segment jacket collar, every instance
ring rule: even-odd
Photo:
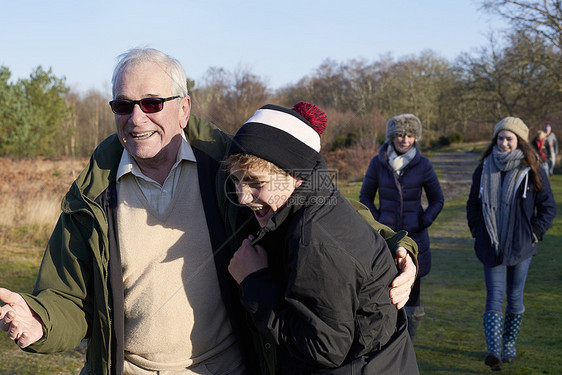
[[[387,151],[389,144],[390,143],[386,142],[381,146],[380,147],[378,155],[381,161],[388,162],[389,156],[387,152]],[[420,162],[421,157],[421,153],[418,147],[414,147],[416,148],[416,154],[409,164],[410,167],[415,165]]]

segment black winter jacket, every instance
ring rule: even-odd
[[[383,238],[358,215],[356,211],[332,184],[326,186],[325,179],[317,179],[324,181],[323,186],[319,188],[304,184],[295,190],[287,205],[276,212],[268,224],[259,231],[254,242],[263,246],[269,254],[269,267],[248,275],[241,284],[243,304],[262,337],[265,350],[275,351],[278,367],[275,371],[280,374],[417,374],[418,370],[412,344],[407,334],[405,312],[396,309],[389,297],[390,285],[397,272],[393,258]]]

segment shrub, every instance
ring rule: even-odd
[[[464,142],[464,135],[461,133],[457,131],[455,131],[449,135],[449,139],[450,143],[460,143]]]
[[[450,141],[449,137],[445,136],[441,136],[440,138],[439,136],[438,142],[439,146],[446,146],[450,145],[451,141]]]
[[[334,140],[332,144],[331,150],[334,151],[338,149],[345,149],[350,147],[356,144],[359,140],[359,134],[356,132],[346,132],[348,133],[337,136]]]

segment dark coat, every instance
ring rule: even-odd
[[[288,205],[277,211],[268,224],[259,231],[254,242],[263,246],[269,254],[269,267],[251,274],[241,282],[242,302],[264,342],[265,350],[275,351],[278,367],[277,374],[417,374],[418,370],[412,344],[407,333],[405,312],[396,309],[389,297],[390,285],[397,272],[393,258],[383,238],[366,223],[334,186],[311,192],[304,184],[295,190]]]
[[[543,236],[552,223],[556,214],[556,205],[548,179],[542,168],[538,168],[543,185],[542,190],[534,191],[530,171],[516,190],[514,201],[511,208],[514,221],[514,227],[509,229],[513,235],[507,236],[512,240],[497,257],[492,246],[482,213],[482,203],[480,197],[480,186],[483,167],[481,163],[474,172],[472,184],[467,204],[467,217],[468,225],[475,240],[474,249],[479,260],[485,265],[489,267],[500,265],[510,266],[515,265],[537,253],[537,240],[541,240]]]
[[[389,163],[387,154],[388,142],[380,148],[379,154],[372,158],[364,178],[359,197],[360,201],[370,209],[375,219],[395,230],[406,230],[409,236],[416,241],[418,248],[419,277],[429,273],[431,266],[430,241],[427,229],[434,221],[442,209],[444,202],[444,197],[435,172],[432,167],[431,162],[416,149],[416,155],[409,164],[405,166],[400,176],[396,175]],[[429,206],[424,210],[421,200],[422,188],[425,192]],[[375,207],[374,200],[378,190],[379,206]]]

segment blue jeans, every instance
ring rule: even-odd
[[[517,314],[522,314],[525,310],[523,302],[523,292],[525,283],[532,257],[528,258],[514,266],[501,266],[490,267],[484,266],[484,272],[487,292],[485,312],[491,311],[502,312],[503,306],[504,294],[507,294],[507,299],[506,312]]]
[[[548,161],[548,168],[549,176],[552,176],[554,171],[554,168],[556,160],[555,161],[556,155],[553,155],[551,159],[551,160]]]
[[[542,165],[547,177],[551,175],[550,170],[550,166],[548,161],[546,161],[542,163]]]

